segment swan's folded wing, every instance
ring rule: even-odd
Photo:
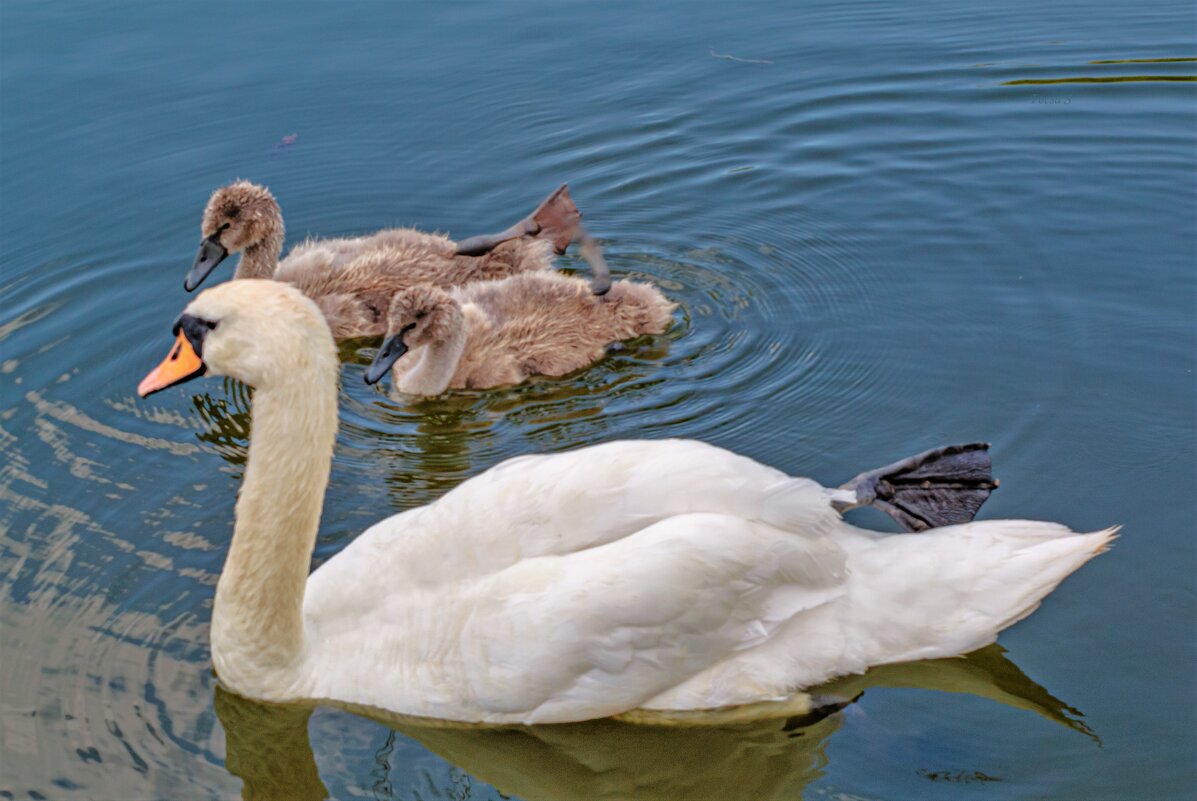
[[[793,479],[772,468],[705,443],[685,440],[617,441],[559,454],[525,456],[508,460],[458,486],[431,505],[379,522],[320,570],[328,571],[357,554],[369,564],[384,563],[396,586],[431,586],[500,571],[527,559],[551,555],[564,555],[620,540],[666,518],[689,513],[707,512],[761,520],[792,532],[821,533],[840,522],[823,489],[807,479]]]
[[[528,560],[500,573],[477,589],[489,595],[489,603],[480,605],[460,633],[461,658],[470,693],[487,721],[556,722],[600,717],[633,709],[738,653],[767,641],[785,623],[805,611],[827,604],[844,593],[844,554],[828,539],[797,536],[766,525],[725,515],[691,514],[667,519],[620,541],[571,555]]]

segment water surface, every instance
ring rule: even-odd
[[[0,277],[0,798],[214,798],[263,795],[260,753],[295,766],[286,796],[397,798],[729,797],[910,799],[1191,798],[1197,788],[1195,525],[1197,305],[1197,17],[1190,5],[894,3],[686,3],[310,5],[48,4],[9,0],[0,11],[0,211],[6,225]],[[839,692],[854,703],[821,719],[684,732],[599,725],[487,734],[413,730],[331,709],[277,713],[216,692],[206,630],[246,450],[248,394],[238,383],[206,379],[139,401],[133,388],[166,349],[208,193],[236,176],[267,183],[281,201],[291,241],[410,223],[462,237],[506,226],[566,179],[616,274],[653,280],[680,304],[674,328],[568,378],[403,404],[360,382],[370,347],[345,348],[340,437],[315,560],[326,560],[375,519],[423,503],[508,456],[628,437],[696,436],[827,483],[940,443],[989,439],[1003,485],[981,514],[1056,519],[1082,531],[1124,523],[1117,547],[1069,580],[1041,609],[971,661],[873,673]]]

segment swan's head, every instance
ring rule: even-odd
[[[289,382],[335,382],[339,363],[333,337],[322,314],[313,302],[290,285],[276,281],[247,279],[226,283],[200,293],[185,309],[171,329],[177,338],[164,361],[146,376],[137,389],[141,397],[206,374],[231,376],[261,390]]]
[[[196,289],[213,269],[230,254],[264,243],[277,251],[281,250],[284,227],[280,209],[274,197],[267,188],[247,181],[238,180],[215,191],[209,200],[203,215],[201,227],[201,242],[193,265],[185,280],[185,288],[188,292]]]
[[[401,357],[411,348],[444,342],[462,325],[462,311],[460,305],[445,290],[428,285],[420,285],[395,293],[389,307],[387,336],[365,376],[366,383],[373,384],[380,380],[395,363]]]

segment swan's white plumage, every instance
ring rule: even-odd
[[[693,441],[630,441],[504,462],[428,506],[381,521],[312,575],[304,603],[310,633],[331,657],[312,674],[314,695],[422,715],[494,722],[548,722],[598,717],[637,708],[700,709],[783,697],[797,689],[875,664],[963,653],[992,641],[1000,629],[1031,611],[1043,596],[1105,543],[1111,533],[1076,535],[1060,525],[1020,521],[976,523],[912,535],[879,535],[847,525],[830,506],[828,490],[718,448]]]
[[[223,682],[239,694],[270,700],[326,699],[407,714],[466,721],[547,723],[600,717],[633,710],[696,710],[783,698],[796,690],[878,664],[956,655],[992,642],[999,630],[1030,613],[1059,582],[1108,543],[1114,530],[1078,535],[1055,523],[994,520],[891,536],[845,524],[830,503],[839,493],[715,447],[694,441],[628,441],[506,461],[461,485],[432,504],[391,517],[372,527],[306,579],[335,435],[337,358],[331,335],[314,303],[279,282],[242,280],[205,291],[187,312],[212,324],[202,352],[210,373],[232,375],[255,384],[252,438],[230,554],[217,587],[212,630],[213,661]]]

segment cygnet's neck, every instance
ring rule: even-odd
[[[264,238],[244,250],[234,276],[237,279],[251,278],[256,279],[272,279],[277,268],[284,240],[285,231],[280,214],[277,220]]]
[[[271,386],[254,390],[251,437],[244,479],[236,507],[236,523],[225,566],[217,585],[211,632],[213,662],[222,681],[234,691],[270,700],[293,696],[304,649],[303,598],[329,474],[337,424],[336,364],[287,376]]]
[[[460,324],[454,326],[445,338],[422,347],[419,352],[411,354],[418,359],[415,365],[401,376],[396,371],[394,387],[400,393],[425,396],[438,395],[447,390],[462,358],[466,342],[465,326]]]

